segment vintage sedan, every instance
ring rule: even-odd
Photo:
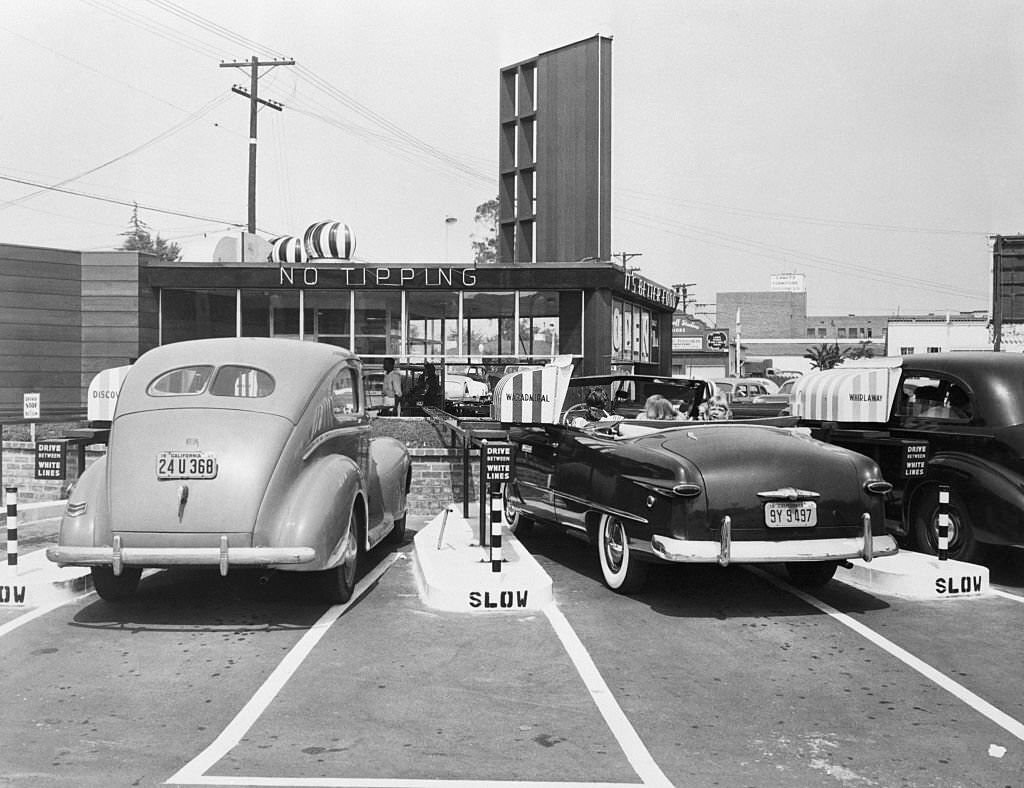
[[[236,566],[311,572],[327,600],[337,604],[351,598],[361,555],[384,539],[403,540],[412,467],[405,445],[389,437],[371,437],[359,359],[349,351],[329,345],[281,339],[247,338],[190,341],[161,346],[142,355],[125,376],[114,414],[107,454],[92,464],[72,488],[60,526],[59,542],[46,553],[57,564],[89,566],[96,591],[106,600],[121,599],[135,591],[144,567],[217,565],[223,575]]]
[[[886,502],[892,528],[906,545],[934,555],[939,550],[940,514],[947,514],[946,550],[949,557],[971,563],[997,558],[1009,546],[1024,546],[1024,355],[989,351],[956,351],[848,361],[836,369],[812,372],[800,379],[793,392],[792,413],[820,439],[867,454],[877,461],[895,488]],[[940,490],[948,490],[949,505],[940,509]]]
[[[710,563],[784,563],[793,582],[810,588],[829,582],[841,561],[895,554],[896,539],[885,531],[884,496],[892,489],[872,459],[810,438],[807,430],[749,422],[650,421],[612,416],[581,428],[568,423],[510,425],[509,435],[513,445],[511,475],[504,492],[504,516],[511,530],[538,521],[582,533],[594,547],[605,584],[617,592],[628,593],[641,589],[651,562]],[[686,412],[694,415],[707,386],[702,382],[662,379],[657,385]],[[597,386],[610,392],[640,391],[643,381],[620,376],[573,379],[571,389]],[[579,401],[580,395],[569,393],[564,402]]]

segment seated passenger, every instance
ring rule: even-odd
[[[943,406],[943,399],[938,386],[927,385],[919,386],[914,392],[915,410],[918,416],[929,418],[947,416],[948,412]]]
[[[593,388],[588,392],[585,402],[585,407],[573,416],[569,422],[570,426],[584,429],[588,428],[593,429],[599,426],[614,424],[622,418],[617,416],[612,416],[607,412],[608,398],[601,388]]]
[[[655,394],[647,398],[643,418],[654,420],[676,420],[684,417],[673,405],[669,400],[662,395]]]
[[[957,419],[965,419],[969,420],[971,416],[970,399],[966,392],[958,385],[952,385],[949,390],[947,398],[950,412],[949,417]]]

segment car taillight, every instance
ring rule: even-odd
[[[675,495],[682,497],[698,497],[703,491],[701,486],[697,484],[684,482],[674,485],[672,490]]]
[[[867,482],[864,486],[869,493],[879,495],[885,495],[892,491],[893,487],[891,483],[881,480],[875,480]]]
[[[70,517],[76,517],[84,515],[87,510],[87,502],[84,501],[74,502],[69,501],[66,507],[65,514]]]

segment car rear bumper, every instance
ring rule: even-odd
[[[222,535],[220,547],[185,548],[121,547],[120,537],[114,536],[114,547],[61,546],[51,547],[46,550],[47,559],[60,565],[91,566],[111,566],[117,576],[123,566],[152,567],[218,565],[222,575],[226,575],[229,567],[257,567],[304,564],[314,562],[317,553],[312,547],[229,547],[227,537]]]
[[[723,566],[733,563],[766,563],[800,561],[825,561],[858,558],[870,561],[875,557],[895,554],[899,551],[895,538],[889,535],[872,536],[870,516],[864,514],[862,535],[853,537],[773,541],[761,540],[732,542],[729,518],[724,519],[720,541],[691,541],[656,535],[651,540],[652,554],[666,561],[700,563],[718,563]]]

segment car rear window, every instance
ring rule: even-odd
[[[246,366],[227,365],[219,368],[214,379],[211,389],[213,395],[220,396],[250,398],[260,398],[268,396],[273,392],[275,384],[274,380],[270,374],[262,370]]]
[[[246,398],[262,398],[270,395],[275,387],[274,378],[264,370],[242,365],[226,365],[216,369],[208,364],[173,369],[160,375],[149,385],[148,392],[151,396],[169,396],[192,395],[208,392],[215,396]]]
[[[196,366],[182,367],[163,373],[150,383],[146,392],[152,396],[192,395],[204,392],[213,376],[214,366],[198,365]]]

